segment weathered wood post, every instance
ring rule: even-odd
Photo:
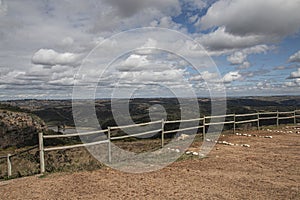
[[[257,130],[260,130],[260,113],[258,111],[257,116]]]
[[[162,123],[161,126],[162,124],[161,129],[161,143],[163,149],[164,146],[164,127],[165,123],[164,119],[162,119]]]
[[[12,176],[12,170],[11,159],[10,161],[11,154],[7,154],[7,164],[8,178]]]
[[[278,129],[279,123],[279,113],[277,109],[277,122],[276,123]]]
[[[111,127],[108,127],[108,161],[110,164],[112,160],[112,156],[111,143]]]
[[[45,166],[44,155],[44,151],[43,136],[43,132],[40,132],[39,135],[39,146],[40,162],[40,172],[42,175],[45,171]]]
[[[206,131],[205,127],[206,121],[205,123],[206,119],[205,121],[205,114],[203,117],[203,139],[205,139],[206,135]]]
[[[234,121],[233,124],[233,132],[235,135],[236,131],[236,114],[233,115],[234,120],[232,121]]]
[[[294,125],[298,124],[297,123],[296,116],[296,109],[294,112]]]

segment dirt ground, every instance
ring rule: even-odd
[[[177,162],[159,171],[142,174],[130,174],[117,171],[107,168],[90,172],[66,173],[60,173],[50,174],[45,177],[41,177],[35,176],[0,182],[0,199],[273,199],[300,199],[300,134],[296,133],[295,129],[283,129],[276,131],[250,131],[246,133],[251,135],[251,137],[232,135],[221,136],[220,141],[225,141],[236,144],[249,144],[251,147],[233,146],[217,144],[212,152],[205,159],[188,159]],[[253,134],[261,136],[271,136],[274,138],[254,137]]]

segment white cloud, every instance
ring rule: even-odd
[[[292,62],[300,62],[300,51],[299,51],[294,54],[295,55],[290,56],[289,60],[287,61]]]
[[[228,55],[228,61],[235,65],[236,70],[249,68],[248,56],[252,54],[267,53],[271,48],[270,43],[277,42],[285,35],[295,33],[300,20],[295,21],[295,12],[297,0],[283,3],[280,7],[277,7],[279,0],[274,0],[274,9],[266,14],[270,19],[266,18],[261,12],[252,12],[244,11],[242,4],[250,5],[249,8],[253,8],[257,5],[271,5],[270,0],[265,3],[255,0],[249,4],[245,1],[227,0],[222,9],[217,9],[217,5],[225,0],[217,1],[208,11],[202,21],[198,9],[203,11],[215,0],[150,0],[146,1],[136,0],[84,0],[74,0],[48,1],[22,0],[12,1],[0,0],[0,46],[5,48],[0,49],[0,89],[11,89],[12,93],[5,90],[0,92],[0,96],[4,94],[18,95],[22,91],[29,92],[31,96],[43,96],[60,94],[64,96],[65,92],[74,82],[74,74],[78,67],[81,58],[88,54],[94,47],[115,33],[134,28],[150,26],[169,28],[183,32],[194,38],[209,50],[209,55]],[[157,54],[151,49],[139,49],[116,65],[113,72],[103,80],[104,87],[113,86],[114,82],[122,77],[123,83],[134,87],[138,83],[150,83],[171,85],[178,87],[182,86],[185,78],[200,86],[204,79],[211,80],[218,78],[206,61],[197,65],[205,70],[201,75],[195,76],[186,68],[190,66],[191,60],[197,60],[205,54],[202,48],[184,40],[172,40],[167,33],[158,36],[163,39],[159,40],[153,34],[148,36],[149,40],[145,45],[140,44],[141,38],[139,34],[132,35],[120,46],[112,41],[104,47],[103,62],[95,67],[85,71],[78,79],[87,79],[86,85],[98,81],[94,70],[101,69],[103,63],[108,63],[107,59],[117,48],[124,49],[134,43],[143,48],[154,47],[177,50],[179,56],[191,58],[188,63],[177,56],[170,56],[162,60],[157,60]],[[188,33],[185,24],[172,20],[179,14],[184,14],[187,20],[201,28],[211,27],[213,31],[206,34],[202,33]],[[225,75],[223,79],[228,82],[242,79],[249,70],[242,70],[242,72],[231,72]],[[257,14],[263,22],[267,21],[271,23],[262,23],[254,17],[250,18]],[[288,60],[292,62],[299,61],[295,55]],[[253,79],[258,78],[261,74],[252,73]],[[217,19],[211,16],[215,11],[217,16],[223,15]],[[299,72],[294,72],[290,75],[297,77]],[[280,15],[276,11],[283,11]],[[265,24],[260,28],[258,24]],[[27,89],[32,89],[31,94]],[[280,32],[278,27],[280,23]]]
[[[180,4],[178,0],[163,0],[165,1],[157,0],[149,0],[145,1],[137,0],[121,0],[123,1],[117,0],[104,0],[106,3],[111,5],[118,10],[118,13],[123,17],[130,17],[143,10],[152,9],[156,9],[161,11],[169,15],[176,15],[180,13],[181,9]]]
[[[205,71],[203,72],[201,72],[201,74],[193,76],[189,79],[192,81],[204,81],[217,82],[220,80],[217,80],[219,76],[217,75],[219,74],[211,72]]]
[[[205,47],[212,51],[219,51],[239,49],[252,47],[261,43],[265,42],[267,37],[262,35],[252,35],[240,36],[231,34],[225,31],[225,27],[219,27],[216,31],[201,36],[197,38],[197,42],[198,41]]]
[[[124,61],[119,63],[116,68],[120,71],[140,71],[144,69],[149,65],[149,61],[147,60],[147,56],[137,55],[136,54],[132,54]]]
[[[289,78],[292,79],[300,78],[300,68],[298,68],[298,70],[294,72],[291,73]]]
[[[288,87],[300,87],[300,78],[298,78],[294,80],[289,82],[285,82],[284,85]]]
[[[170,16],[165,16],[157,20],[152,21],[150,24],[151,27],[156,27],[167,28],[175,30],[181,30],[183,32],[187,32],[185,31],[187,30],[183,29],[182,25],[175,23]]]
[[[231,64],[236,65],[242,64],[246,59],[247,58],[247,54],[244,53],[240,51],[239,51],[237,52],[236,52],[233,54],[227,57],[227,59]]]
[[[72,45],[74,43],[74,39],[71,37],[67,37],[62,40],[62,44],[68,46]]]
[[[251,0],[253,1],[245,0],[219,0],[209,8],[206,15],[200,20],[200,25],[202,29],[205,29],[217,26],[224,26],[227,32],[232,34],[245,36],[246,35],[269,35],[269,37],[277,36],[281,37],[293,34],[299,31],[300,27],[300,14],[299,10],[300,4],[299,0],[288,1],[282,0]]]
[[[250,67],[251,65],[251,63],[247,61],[243,62],[238,68],[239,69],[246,69]]]
[[[32,62],[33,64],[46,65],[52,66],[57,65],[67,65],[74,66],[78,65],[80,57],[80,56],[73,53],[59,53],[51,49],[40,49],[34,54],[32,58]]]
[[[224,83],[230,83],[234,81],[239,80],[243,77],[242,76],[238,71],[233,71],[231,72],[230,72],[224,75],[223,80]]]
[[[248,55],[252,54],[256,54],[265,53],[271,49],[273,49],[273,47],[270,47],[266,45],[257,45],[252,47],[244,49],[243,50],[234,52],[233,54],[227,57],[227,60],[233,65],[241,65],[237,68],[240,69],[246,69],[250,67],[251,65],[249,61],[247,59]]]

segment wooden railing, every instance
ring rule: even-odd
[[[43,133],[39,133],[39,142],[40,170],[41,174],[45,172],[45,160],[44,156],[45,152],[83,147],[91,146],[108,143],[108,148],[107,152],[108,156],[108,162],[112,162],[112,150],[111,145],[112,141],[135,137],[143,136],[156,133],[161,135],[161,146],[164,147],[165,135],[173,133],[199,129],[203,129],[201,130],[204,137],[206,133],[206,127],[216,125],[223,125],[232,124],[233,128],[233,133],[235,133],[238,125],[248,123],[257,123],[257,128],[259,131],[261,121],[266,120],[276,120],[276,125],[279,126],[280,120],[293,119],[293,123],[296,124],[297,122],[297,118],[300,118],[300,110],[296,110],[289,112],[264,112],[244,114],[233,114],[214,116],[204,116],[201,118],[192,119],[188,119],[169,121],[162,120],[138,124],[129,125],[121,126],[109,127],[105,130],[100,130],[88,132],[71,134],[59,135],[44,135]],[[87,136],[92,135],[99,134],[102,133],[107,137],[104,139],[99,141],[81,144],[61,146],[51,147],[44,147],[44,140],[46,139],[65,138]],[[156,128],[156,129],[139,133],[127,135],[111,137],[112,131],[116,130],[141,127],[155,124],[161,124],[160,128]],[[197,126],[188,127],[180,128],[169,130],[165,130],[165,125],[168,124],[185,123],[189,122],[198,122]],[[9,154],[6,156],[0,156],[0,159],[7,159],[8,171],[8,176],[11,176],[11,165],[10,158],[18,154],[11,155]],[[27,152],[37,147],[32,148],[26,151]],[[19,153],[24,153],[25,151]],[[249,118],[251,119],[244,119]]]

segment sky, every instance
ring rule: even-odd
[[[97,98],[124,97],[150,97],[189,96],[193,94],[200,97],[210,95],[216,91],[231,96],[284,95],[300,95],[300,0],[163,0],[39,0],[0,0],[0,100],[17,99],[69,99],[74,97],[74,87],[79,87],[83,95],[75,97],[95,96]]]

